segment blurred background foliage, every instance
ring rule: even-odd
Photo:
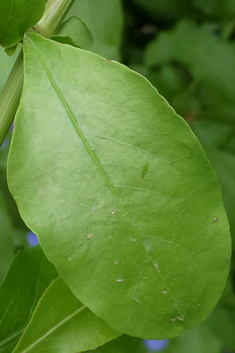
[[[134,70],[147,77],[150,81],[172,106],[188,123],[199,139],[218,176],[230,224],[233,242],[233,247],[235,251],[235,0],[83,0],[76,0],[67,17],[78,16],[86,23],[94,38],[94,44],[90,50],[109,59],[120,61]],[[145,344],[140,340],[123,337],[96,350],[97,352],[132,353],[140,353],[163,350],[167,353],[224,353],[235,352],[235,261],[233,256],[230,275],[223,296],[214,311],[202,325],[186,332],[181,336],[156,346]],[[17,249],[29,247],[26,235],[28,230],[22,221],[7,187],[6,176],[7,157],[12,131],[10,131],[0,151],[0,222],[1,226],[0,243],[0,283]],[[13,56],[7,56],[3,49],[0,49],[0,91],[1,91],[17,55],[17,50]]]

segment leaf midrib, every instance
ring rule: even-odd
[[[144,248],[153,267],[157,274],[161,279],[164,284],[167,288],[168,292],[172,298],[175,306],[182,318],[183,316],[174,296],[171,291],[164,278],[158,270],[154,264],[153,260],[149,254],[145,246],[140,233],[133,223],[128,211],[118,195],[109,178],[102,166],[95,152],[91,147],[88,141],[80,128],[76,119],[68,104],[54,78],[49,68],[48,68],[44,59],[39,52],[36,46],[30,38],[27,38],[30,42],[35,51],[38,60],[46,74],[51,84],[64,107],[65,111],[66,111],[71,122],[82,141],[88,153],[91,157],[95,163],[101,174],[104,178],[108,186],[120,205],[123,209],[127,216],[129,220],[131,225],[135,232],[139,240]]]

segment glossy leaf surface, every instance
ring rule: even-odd
[[[39,241],[49,260],[53,262],[62,278],[81,302],[116,329],[130,335],[151,339],[158,339],[174,336],[199,323],[206,317],[215,305],[223,289],[228,271],[230,254],[230,240],[227,221],[216,177],[197,140],[188,126],[173,110],[146,79],[118,63],[108,61],[92,53],[44,39],[31,33],[25,41],[25,80],[23,96],[17,115],[13,141],[10,153],[8,169],[8,180],[10,189],[15,198],[24,221],[39,237]]]
[[[43,14],[45,5],[48,0],[30,0],[32,1],[24,0],[0,0],[0,44],[4,47],[11,47],[18,43],[22,38],[26,30],[36,24],[39,20]]]
[[[80,18],[73,16],[62,24],[57,34],[52,36],[51,38],[59,42],[67,44],[84,49],[88,49],[92,46],[93,42],[93,38],[91,33],[86,25]]]
[[[11,353],[23,332],[33,312],[39,299],[52,280],[57,277],[57,273],[54,267],[46,258],[40,247],[40,246],[26,250],[21,251],[16,255],[6,276],[0,288],[0,353]]]
[[[81,303],[76,298],[62,280],[58,278],[49,287],[41,298],[29,324],[26,329],[19,343],[13,353],[39,353],[43,352],[54,353],[74,353],[91,349],[104,344],[108,341],[112,340],[121,334],[108,326],[104,321],[100,319]]]

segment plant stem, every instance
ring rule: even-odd
[[[41,19],[34,27],[39,33],[45,37],[49,38],[52,34],[56,32],[62,21],[75,0],[49,0],[47,3],[43,17]]]
[[[18,106],[22,91],[23,83],[23,55],[22,49],[14,65],[6,83],[0,95],[0,146],[1,146],[12,123]],[[67,13],[69,9],[72,5],[75,0],[48,0],[46,8],[44,13],[40,21],[34,27],[40,34],[46,37],[50,37],[57,29],[62,22]]]
[[[23,80],[23,54],[22,50],[21,50],[5,85],[1,93],[0,98],[0,147],[13,121],[19,102],[22,90]]]

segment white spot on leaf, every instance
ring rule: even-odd
[[[160,272],[159,269],[159,265],[156,263],[154,263],[154,265],[157,269],[159,273]]]
[[[42,187],[38,189],[37,194],[38,195],[42,195],[46,193],[46,191],[45,187]]]
[[[182,322],[183,320],[184,322],[184,318],[182,317],[175,317],[177,318],[170,319],[170,321],[175,322],[177,320]]]

